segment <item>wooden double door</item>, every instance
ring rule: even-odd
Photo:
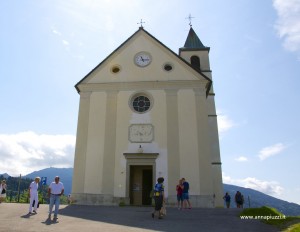
[[[130,181],[129,185],[130,189],[129,194],[130,192],[130,204],[133,205],[151,205],[152,203],[151,192],[153,188],[153,166],[147,165],[133,165],[131,166],[130,167]]]

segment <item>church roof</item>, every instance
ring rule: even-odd
[[[206,48],[200,40],[195,32],[191,26],[190,29],[190,30],[187,37],[186,41],[184,45],[184,48]]]

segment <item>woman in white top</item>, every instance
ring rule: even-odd
[[[0,185],[0,203],[4,201],[5,201],[6,195],[6,191],[7,187],[5,179],[4,181],[3,179]]]
[[[34,181],[33,180],[29,187],[29,193],[30,201],[29,210],[29,214],[31,214],[32,212],[32,207],[34,207],[33,213],[36,213],[38,204],[38,190],[40,179],[40,177],[36,177]],[[33,203],[34,201],[34,205]]]

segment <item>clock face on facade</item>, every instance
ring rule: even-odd
[[[154,130],[153,125],[149,124],[131,124],[129,128],[129,139],[131,142],[142,143],[149,143],[153,141],[154,137]]]
[[[134,60],[135,64],[140,67],[144,67],[148,66],[151,62],[152,59],[150,54],[146,52],[140,52],[135,55]]]

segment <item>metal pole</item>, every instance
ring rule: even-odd
[[[44,202],[44,196],[45,198],[44,190],[44,186],[41,182],[42,187],[41,185],[42,191],[41,190],[42,198],[42,205]]]
[[[248,194],[248,199],[249,209],[251,205],[250,204],[250,196]]]
[[[21,173],[20,176],[18,186],[18,202],[19,204],[20,196],[20,189],[21,177]]]

